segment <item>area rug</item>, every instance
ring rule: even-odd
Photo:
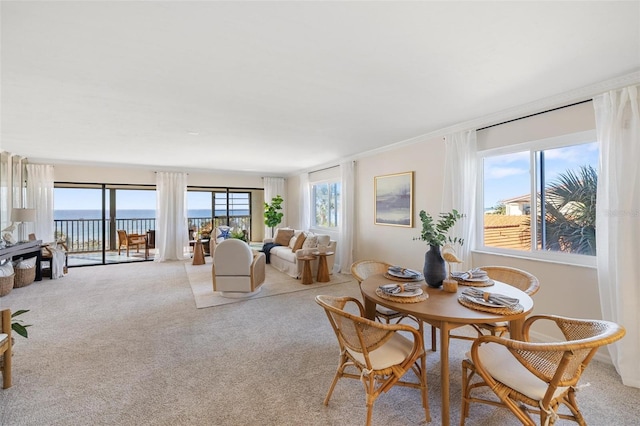
[[[266,277],[265,282],[261,287],[261,291],[251,297],[243,298],[229,298],[221,296],[218,292],[214,292],[212,286],[212,277],[211,258],[206,258],[206,263],[203,265],[193,265],[189,262],[185,263],[185,267],[197,308],[205,308],[240,302],[272,296],[287,293],[309,290],[313,288],[317,288],[350,282],[355,280],[350,275],[336,274],[331,275],[331,282],[323,283],[315,282],[309,285],[302,284],[301,280],[292,278],[270,266],[266,264]]]

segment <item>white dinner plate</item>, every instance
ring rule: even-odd
[[[414,279],[418,280],[422,279],[422,274],[418,273],[418,275],[417,275],[413,273],[399,273],[391,270],[387,270],[388,274],[395,277],[406,279]]]

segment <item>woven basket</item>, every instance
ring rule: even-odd
[[[9,276],[4,276],[0,277],[0,297],[7,295],[11,290],[13,288],[14,284],[15,273]]]
[[[36,268],[32,267],[33,268],[24,268],[26,269],[16,268],[15,271],[15,279],[13,287],[18,288],[26,286],[34,282],[35,278]]]

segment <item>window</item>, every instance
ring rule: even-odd
[[[311,224],[317,227],[334,228],[339,226],[340,196],[340,182],[326,182],[313,184],[311,194],[312,199],[311,208]]]
[[[193,232],[209,233],[215,227],[223,225],[251,232],[251,204],[252,194],[250,190],[239,190],[228,188],[213,188],[191,187],[188,192],[188,207],[189,229]]]
[[[576,134],[527,143],[513,147],[487,151],[479,153],[481,178],[479,218],[480,222],[478,240],[484,250],[500,252],[528,252],[534,257],[557,259],[562,256],[572,257],[578,263],[592,263],[592,260],[579,259],[588,256],[595,257],[595,215],[599,146],[595,139],[595,132],[584,132]]]

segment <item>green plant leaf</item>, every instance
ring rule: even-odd
[[[11,324],[11,326],[13,331],[25,338],[28,338],[28,334],[27,327],[29,327],[29,325],[23,326],[23,325],[16,322],[15,322]]]
[[[11,318],[12,316],[12,318],[25,313],[29,312],[29,310],[19,310],[12,313]]]

